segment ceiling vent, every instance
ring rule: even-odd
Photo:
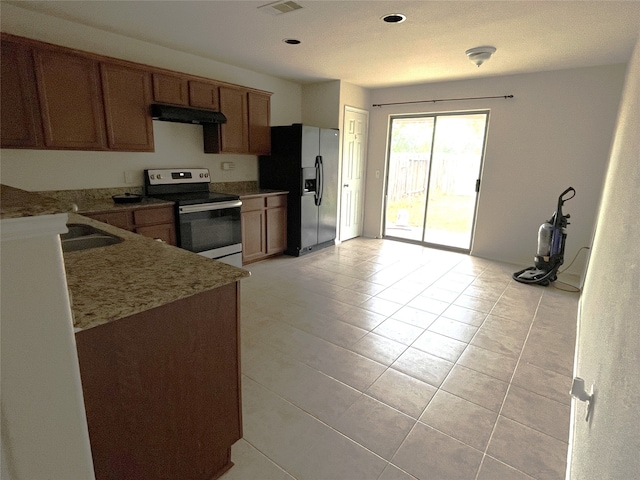
[[[279,1],[266,4],[258,7],[258,9],[268,14],[273,15],[280,15],[294,11],[302,8],[303,7],[294,1],[290,0],[286,0],[284,1]]]

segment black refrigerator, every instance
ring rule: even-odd
[[[259,188],[288,190],[287,228],[287,247],[285,254],[299,256],[335,244],[337,215],[339,140],[337,129],[326,129],[299,124],[271,127],[271,155],[259,157]]]

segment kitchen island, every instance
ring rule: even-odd
[[[73,325],[95,477],[99,479],[147,478],[152,479],[215,479],[231,467],[230,446],[242,436],[239,353],[239,279],[249,276],[248,272],[70,212],[67,224],[85,224],[122,238],[122,242],[104,247],[64,253],[63,260],[73,319]],[[37,215],[62,215],[61,204],[15,189],[2,187],[3,218]]]
[[[239,354],[239,279],[250,275],[245,271],[145,237],[71,213],[69,222],[88,224],[125,239],[122,243],[92,250],[65,253],[64,258],[71,300],[82,385],[96,478],[215,479],[232,466],[230,459],[230,448],[242,435]]]
[[[249,275],[248,271],[227,265],[137,234],[70,212],[68,224],[86,224],[123,238],[124,242],[102,248],[64,253],[64,259],[76,331],[80,331],[107,323],[226,285],[232,284]]]

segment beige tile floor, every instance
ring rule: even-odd
[[[570,390],[578,295],[550,287],[523,285],[511,280],[514,266],[387,240],[356,239],[300,258],[283,256],[249,266],[253,276],[242,281],[242,364],[244,436],[232,449],[233,467],[222,479],[406,480],[415,478],[443,480],[564,479],[569,431]]]

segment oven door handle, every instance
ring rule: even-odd
[[[223,202],[207,203],[194,205],[180,206],[179,209],[179,214],[186,214],[193,213],[226,209],[231,208],[241,207],[243,201],[237,200],[239,201]]]

